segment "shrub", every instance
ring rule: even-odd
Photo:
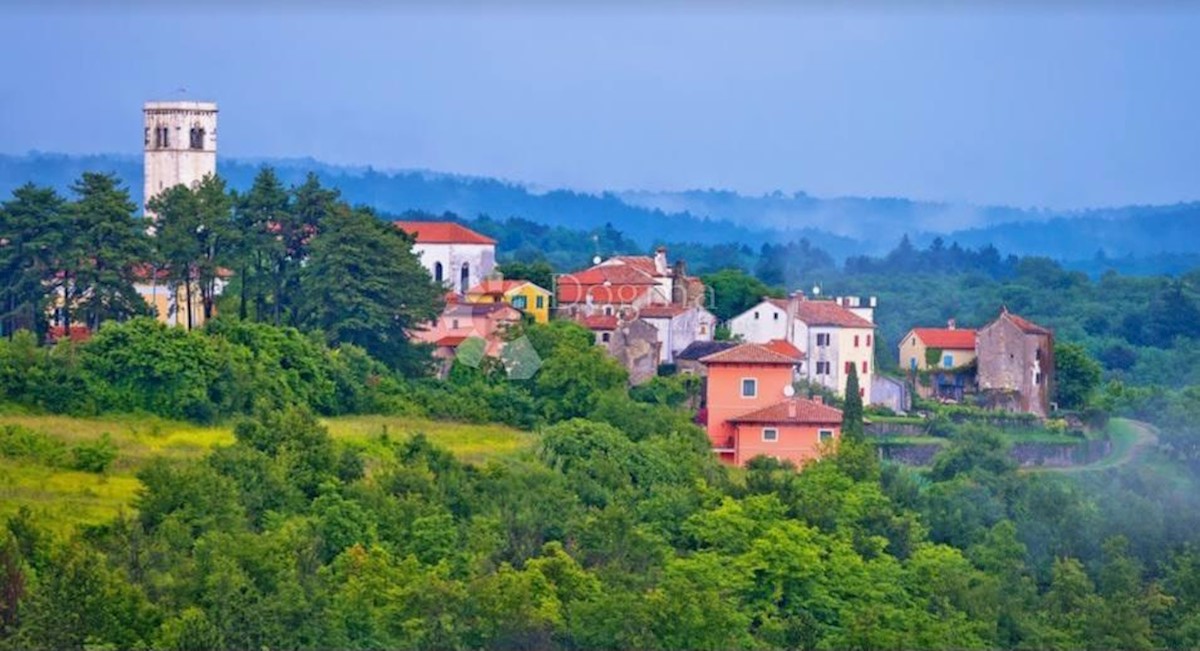
[[[98,441],[78,445],[71,450],[71,468],[77,470],[88,472],[101,473],[105,472],[117,457],[118,449],[108,433],[103,433]]]

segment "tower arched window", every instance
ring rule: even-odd
[[[469,272],[469,264],[464,262],[461,267],[460,282],[460,294],[466,294],[469,287],[469,281],[470,277]]]
[[[434,279],[437,284],[442,285],[444,278],[444,270],[443,266],[441,262],[435,262],[434,269]]]
[[[204,129],[198,125],[192,127],[190,131],[190,148],[192,149],[199,150],[204,148],[204,141],[206,133]]]

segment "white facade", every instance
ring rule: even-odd
[[[772,340],[786,340],[802,350],[806,350],[803,346],[792,338],[792,328],[789,322],[787,311],[772,301],[765,300],[740,315],[732,318],[729,323],[731,334],[738,336],[747,343],[765,343]]]
[[[217,123],[217,104],[210,102],[174,101],[170,102],[146,102],[143,109],[144,127],[144,182],[143,207],[158,194],[177,185],[194,187],[207,175],[216,173]],[[153,214],[146,209],[145,214],[153,219]]]
[[[413,246],[413,250],[434,279],[444,285],[449,290],[463,295],[471,287],[481,282],[493,272],[495,265],[495,244],[417,242]]]
[[[795,313],[805,313],[803,306],[795,302],[805,300],[793,298],[790,302],[780,299],[764,301],[730,320],[730,333],[748,343],[766,343],[772,340],[784,340],[805,353],[805,360],[799,367],[801,376],[808,381],[829,388],[844,397],[849,373],[848,364],[854,364],[864,404],[871,404],[871,387],[875,371],[874,360],[875,330],[864,322],[860,328],[821,322],[809,323]],[[857,311],[845,308],[851,315],[863,319],[873,315],[873,311]],[[823,307],[827,309],[835,307],[832,302],[825,301]]]
[[[651,310],[651,316],[647,316],[644,310],[639,317],[655,327],[660,345],[659,361],[664,364],[674,363],[674,356],[695,341],[712,341],[717,318],[706,309],[692,306],[674,315],[657,315]]]

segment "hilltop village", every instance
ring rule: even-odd
[[[862,403],[904,414],[911,408],[913,391],[921,398],[960,403],[969,398],[990,408],[1047,418],[1053,411],[1053,333],[1002,308],[994,321],[979,329],[914,327],[899,343],[904,375],[882,375],[877,368],[875,311],[882,308],[875,297],[845,296],[826,298],[797,291],[784,298],[768,297],[722,324],[709,309],[714,298],[701,279],[688,273],[685,260],[671,260],[667,248],[658,246],[653,255],[597,256],[591,267],[554,275],[548,288],[527,279],[504,278],[497,270],[497,241],[454,221],[394,221],[393,226],[413,239],[413,251],[433,282],[444,291],[444,307],[434,320],[413,325],[408,336],[432,347],[440,377],[446,377],[462,349],[504,361],[512,327],[523,322],[575,321],[593,334],[595,343],[625,367],[631,385],[640,385],[661,374],[692,374],[700,378],[697,424],[704,427],[719,459],[738,466],[759,454],[800,464],[820,455],[827,442],[840,437],[842,415],[824,396],[840,401],[853,384]],[[149,102],[144,106],[146,218],[156,219],[150,199],[177,185],[196,187],[216,170],[217,106],[207,102]],[[147,263],[138,267],[135,288],[162,323],[192,329],[215,315],[215,301],[235,272],[217,267],[207,287],[167,279],[166,270]],[[86,339],[89,326],[67,324],[56,309],[49,338]]]

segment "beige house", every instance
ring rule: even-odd
[[[976,342],[977,334],[974,329],[957,329],[954,319],[949,321],[947,328],[914,328],[907,333],[901,341],[899,348],[899,359],[901,367],[907,371],[923,371],[937,369],[950,369],[970,365],[976,358]],[[931,360],[931,351],[936,351],[936,359]]]

